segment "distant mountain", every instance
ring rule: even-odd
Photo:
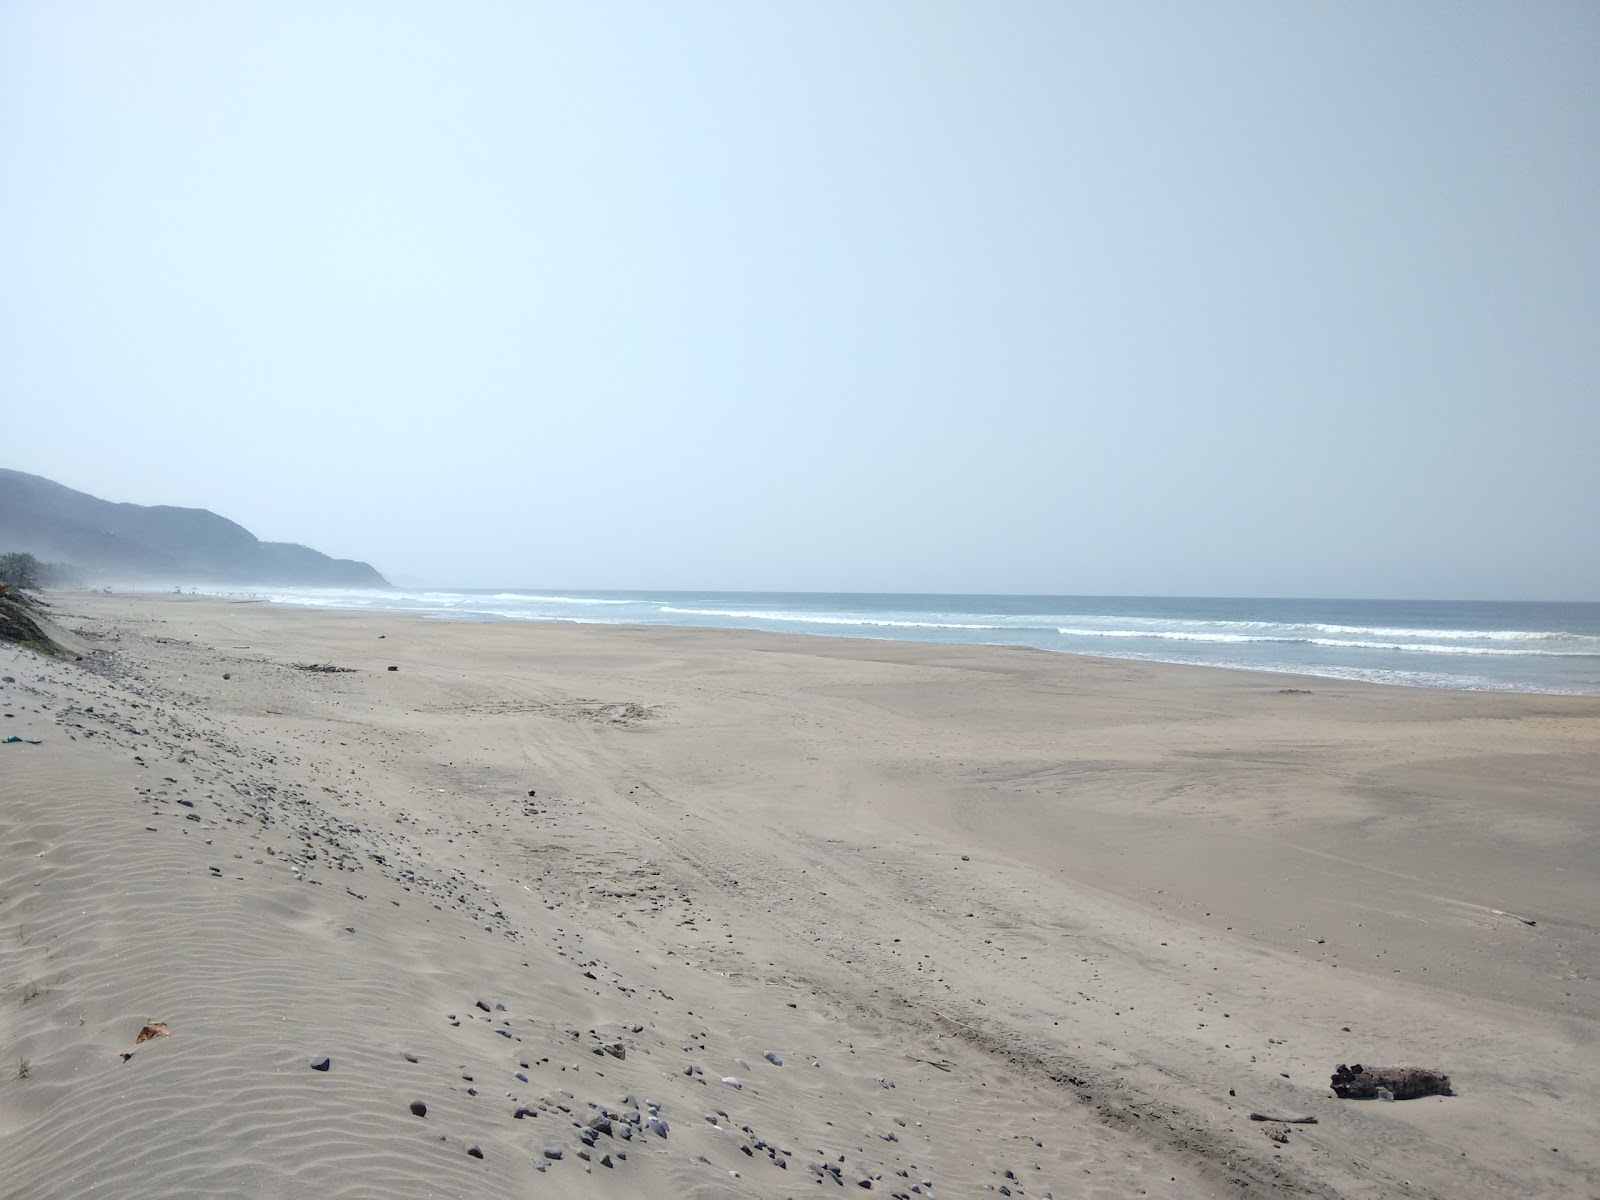
[[[262,542],[242,526],[207,510],[109,502],[34,475],[0,468],[0,552],[25,551],[45,560],[70,563],[91,577],[111,581],[251,584],[299,586],[386,587],[388,582],[367,563],[333,558],[299,544]]]

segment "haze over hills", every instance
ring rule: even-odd
[[[89,579],[134,582],[177,582],[385,588],[387,581],[369,563],[333,558],[300,544],[262,541],[239,524],[205,509],[109,502],[32,474],[0,468],[0,551],[22,551],[79,568]]]

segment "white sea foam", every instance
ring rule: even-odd
[[[661,605],[658,611],[669,614],[721,617],[739,620],[751,620],[844,626],[944,629],[976,631],[999,631],[1014,627],[984,624],[912,621],[875,617],[854,617],[838,615],[776,611],[771,612],[736,610],[688,609]]]
[[[1600,642],[1600,639],[1562,632],[1503,630],[1429,629],[1352,626],[1318,623],[1308,627],[1322,633],[1358,634],[1376,637],[1456,640],[1488,640],[1529,641],[1568,640]]]
[[[1270,640],[1306,640],[1314,634],[1351,634],[1369,638],[1414,639],[1420,641],[1566,641],[1592,644],[1600,649],[1600,638],[1562,631],[1498,630],[1347,625],[1321,622],[1255,621],[1169,617],[1148,617],[1107,614],[1075,614],[1045,618],[1067,627],[1060,630],[1084,636],[1168,636],[1179,639],[1185,630],[1194,630],[1208,635],[1222,631],[1258,631]],[[1101,629],[1092,627],[1101,624],[1107,628]]]
[[[1411,642],[1406,643],[1318,638],[1305,639],[1311,644],[1325,647],[1463,655],[1483,655],[1517,657],[1600,657],[1600,651],[1576,650],[1547,650],[1524,648],[1478,647]]]
[[[1397,651],[1460,655],[1486,655],[1516,657],[1600,657],[1600,649],[1554,650],[1516,647],[1480,647],[1420,642],[1392,642],[1320,637],[1251,635],[1164,630],[1088,629],[1060,626],[1057,632],[1064,636],[1122,638],[1219,644],[1267,643],[1312,645],[1338,649]],[[1600,639],[1580,639],[1599,643]]]
[[[1480,691],[1499,691],[1570,694],[1570,690],[1494,679],[1484,676],[1387,668],[1356,667],[1327,664],[1256,664],[1220,661],[1175,655],[1128,653],[1117,657],[1136,660],[1199,666],[1282,675],[1377,683],[1402,686]]]
[[[1068,636],[1138,638],[1230,644],[1247,643],[1298,642],[1308,639],[1291,637],[1165,630],[1087,629],[1071,627],[1058,627],[1057,633]]]

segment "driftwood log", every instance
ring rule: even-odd
[[[1360,1064],[1349,1066],[1340,1063],[1331,1080],[1332,1089],[1340,1099],[1376,1099],[1378,1088],[1386,1089],[1396,1101],[1432,1095],[1453,1095],[1449,1078],[1443,1071],[1416,1067],[1400,1066],[1364,1067]]]

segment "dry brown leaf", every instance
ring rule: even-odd
[[[169,1028],[165,1022],[147,1022],[137,1036],[135,1041],[136,1045],[157,1037],[169,1036]]]

